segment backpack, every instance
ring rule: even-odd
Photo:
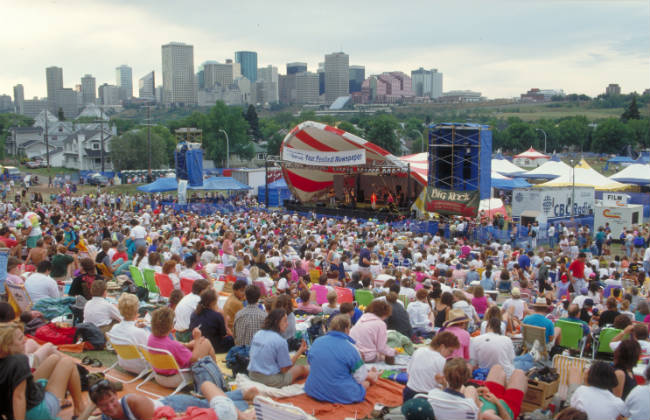
[[[236,346],[231,348],[228,352],[226,356],[226,366],[232,370],[234,376],[240,373],[248,374],[248,365],[250,361],[250,346]]]
[[[633,244],[634,242],[634,246],[638,247],[642,247],[645,245],[645,241],[643,237],[641,236],[636,236],[634,239]]]
[[[34,335],[37,338],[43,341],[49,342],[56,345],[69,344],[73,344],[76,331],[76,327],[60,327],[53,323],[49,323],[37,329]]]
[[[80,336],[84,342],[88,342],[92,345],[94,350],[103,350],[106,344],[106,340],[104,334],[98,327],[91,323],[85,322],[76,325],[77,330],[74,337],[76,342]]]

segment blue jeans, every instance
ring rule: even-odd
[[[164,405],[172,407],[175,412],[185,412],[188,407],[193,406],[203,408],[210,408],[209,400],[195,397],[190,395],[182,394],[176,394],[176,395],[165,397],[160,400]],[[243,394],[241,390],[237,390],[224,393],[227,397],[232,400],[238,410],[245,411],[249,407],[247,402],[243,399]]]

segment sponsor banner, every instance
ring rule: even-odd
[[[180,179],[182,180],[178,180],[178,204],[182,205],[186,205],[187,203],[187,192],[188,182],[189,181],[185,180]]]
[[[433,187],[427,187],[424,206],[427,211],[448,215],[458,215],[468,217],[476,217],[478,213],[479,201],[479,191],[461,191],[445,190]]]
[[[625,194],[615,193],[611,193],[605,192],[602,199],[603,205],[608,206],[614,206],[623,207],[628,204],[629,196]]]
[[[366,165],[366,152],[363,148],[351,151],[328,152],[305,150],[300,150],[284,146],[282,150],[282,159],[286,161],[308,165],[321,166],[343,166]]]

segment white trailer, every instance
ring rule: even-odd
[[[512,196],[512,218],[527,223],[535,220],[541,225],[546,225],[549,220],[587,216],[592,214],[595,201],[595,191],[593,187],[532,187],[534,188],[514,189]]]
[[[253,188],[247,192],[250,195],[257,195],[258,187],[265,185],[265,168],[257,168],[251,169],[245,168],[247,169],[232,169],[232,177],[236,180],[249,186]]]
[[[608,223],[613,239],[618,239],[624,230],[634,225],[638,225],[643,222],[643,205],[635,204],[619,204],[609,205],[601,201],[595,204],[594,219],[594,233],[597,233],[599,227],[605,227]]]

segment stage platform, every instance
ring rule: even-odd
[[[323,205],[301,203],[297,201],[289,200],[284,200],[284,206],[288,211],[292,211],[308,213],[312,212],[328,216],[368,219],[376,219],[382,221],[386,221],[390,222],[399,220],[405,217],[411,217],[411,212],[409,208],[400,208],[395,211],[391,211],[385,206],[380,206],[374,211],[369,204],[361,203],[354,208],[345,206],[331,207]]]

